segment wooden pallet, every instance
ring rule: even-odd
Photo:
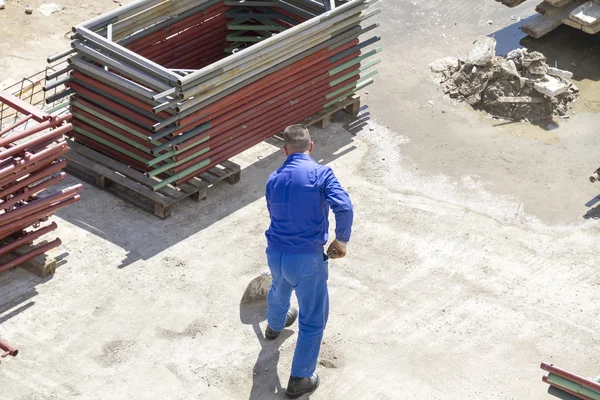
[[[331,118],[333,114],[340,110],[344,110],[356,116],[360,110],[360,96],[354,95],[338,103],[327,108],[311,117],[307,118],[301,123],[306,126],[317,125],[319,128],[324,129],[331,123]]]
[[[172,208],[187,198],[195,201],[199,201],[207,198],[207,192],[209,187],[223,180],[231,184],[240,182],[241,169],[239,165],[229,161],[224,161],[220,165],[177,187],[167,186],[155,192],[151,188],[157,181],[130,167],[116,160],[72,140],[67,140],[71,150],[64,156],[67,161],[66,171],[131,203],[163,219],[168,218],[171,214]]]

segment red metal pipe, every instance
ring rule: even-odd
[[[205,15],[202,13],[196,13],[165,28],[141,38],[127,45],[127,48],[137,53],[139,50],[165,39],[182,31],[195,24],[205,20]],[[206,10],[208,14],[218,10],[224,12],[225,12],[231,8],[229,7],[221,5],[217,5]]]
[[[321,108],[321,104],[308,103],[297,110],[292,110],[284,113],[280,118],[273,120],[263,121],[263,124],[248,131],[240,133],[236,138],[236,143],[232,146],[230,145],[231,137],[225,136],[211,147],[210,151],[183,164],[173,168],[173,172],[178,173],[204,160],[218,155],[222,152],[228,152],[236,154],[235,151],[249,141],[255,144],[260,143],[263,139],[256,139],[256,134],[262,131],[265,131],[266,127],[275,126],[278,124],[289,123],[286,121],[295,121],[298,116],[308,113],[309,116],[314,114],[313,110]],[[272,136],[269,133],[266,137]]]
[[[72,129],[72,124],[66,124],[54,130],[50,131],[35,138],[25,143],[20,144],[1,152],[0,156],[6,158],[20,153],[24,151],[28,148],[37,144],[45,143],[45,142],[56,139]]]
[[[139,114],[105,97],[91,91],[72,81],[69,81],[66,85],[74,90],[79,96],[95,102],[95,104],[99,105],[109,110],[113,109],[121,113],[129,116],[133,118],[135,123],[141,127],[149,130],[151,126],[155,124],[155,121],[149,118]]]
[[[21,264],[22,264],[32,258],[44,253],[61,245],[63,243],[58,238],[44,245],[34,249],[31,251],[19,256],[8,262],[4,264],[0,265],[0,272],[5,271]]]
[[[9,355],[15,357],[18,353],[18,349],[14,348],[4,341],[0,340],[0,350],[2,350],[6,353],[2,354],[2,357],[5,357]]]
[[[4,103],[23,114],[32,115],[32,117],[35,121],[40,122],[48,120],[52,118],[51,115],[42,111],[36,107],[29,104],[19,98],[8,93],[0,90],[0,103]]]
[[[48,233],[57,229],[57,225],[54,221],[50,225],[46,226],[34,231],[29,232],[17,239],[1,247],[0,248],[0,256],[7,254],[27,244],[32,243],[36,239]]]
[[[291,65],[266,76],[254,82],[224,98],[204,108],[198,112],[204,114],[208,114],[223,107],[223,105],[231,104],[233,99],[240,100],[252,96],[260,90],[269,87],[274,86],[284,80],[288,79],[301,71],[304,71],[325,60],[340,52],[345,50],[357,44],[359,41],[357,39],[339,48],[332,51],[327,51],[327,49],[323,49]],[[197,118],[196,114],[182,118],[180,121],[181,126],[188,126]],[[329,64],[332,68],[337,63]]]
[[[16,141],[35,134],[44,130],[52,128],[57,127],[65,121],[71,118],[71,114],[67,114],[57,118],[54,120],[47,120],[36,126],[22,131],[9,136],[0,140],[0,147],[5,147],[10,144],[14,143]],[[3,157],[2,151],[0,151],[0,157]]]
[[[77,71],[72,71],[72,77],[77,80],[88,84],[101,90],[115,97],[128,102],[133,105],[149,112],[152,112],[153,106],[146,103],[140,100],[121,91],[115,89],[95,79],[81,73]],[[157,115],[163,118],[169,118],[171,115],[165,112],[161,112],[157,114]]]
[[[50,155],[46,157],[36,161],[36,162],[28,165],[22,169],[17,173],[5,176],[0,181],[0,187],[3,187],[12,184],[16,182],[20,179],[37,172],[42,169],[46,167],[58,159],[59,157],[54,155]],[[67,149],[61,154],[64,154],[69,150]],[[59,148],[64,149],[64,146]]]
[[[140,51],[140,55],[150,58],[161,54],[165,51],[170,49],[175,48],[187,43],[192,39],[201,38],[206,35],[217,29],[217,27],[221,27],[226,30],[226,23],[227,21],[223,13],[223,17],[217,17],[194,26],[189,27],[188,29],[168,38],[167,38],[162,41]]]
[[[540,366],[541,369],[554,374],[578,384],[596,392],[600,392],[600,383],[595,382],[591,380],[572,373],[548,363],[542,362]]]
[[[0,170],[0,187],[3,186],[3,178],[9,177],[14,178],[22,171],[35,164],[49,157],[57,158],[67,153],[69,149],[66,143],[62,142],[56,146],[45,149],[34,154],[27,158],[16,161],[11,165]]]
[[[66,177],[66,173],[61,173],[55,176],[31,186],[24,188],[23,192],[17,195],[2,203],[0,203],[0,207],[6,210],[11,207],[15,204],[26,199],[31,198],[45,189],[57,183],[62,181]]]
[[[174,47],[153,58],[155,62],[160,63],[172,62],[178,59],[183,55],[192,55],[196,58],[199,54],[210,52],[216,47],[220,47],[225,41],[227,30],[223,28],[216,28],[208,34],[195,39],[184,45],[178,47]]]
[[[40,210],[47,207],[52,204],[57,203],[75,195],[83,187],[80,183],[52,195],[42,198],[40,198],[16,209],[12,209],[0,215],[0,226],[5,225],[17,220],[23,216],[31,215]]]
[[[577,393],[559,385],[555,384],[551,382],[547,379],[547,376],[542,376],[542,381],[554,387],[572,395],[576,397],[577,398],[584,400],[594,400],[594,399],[579,393]]]
[[[28,178],[18,181],[14,184],[9,186],[2,190],[0,190],[0,198],[2,198],[9,194],[11,194],[24,187],[41,179],[49,175],[58,171],[66,166],[66,162],[64,160],[50,165],[44,168],[38,172],[29,176]]]
[[[174,47],[167,48],[159,53],[152,56],[154,62],[161,63],[180,54],[185,54],[192,51],[198,52],[197,49],[205,49],[214,47],[214,42],[218,39],[225,39],[226,28],[214,28],[209,32],[194,39],[190,39],[188,43]]]
[[[189,66],[196,65],[203,61],[206,61],[214,59],[218,56],[222,58],[226,56],[224,49],[226,44],[225,40],[221,42],[217,42],[211,46],[213,47],[192,52],[180,56],[164,63],[168,68],[188,68]]]
[[[31,225],[38,221],[46,219],[53,214],[59,209],[74,203],[80,200],[80,196],[76,194],[76,196],[41,210],[35,213],[1,227],[0,234],[0,240]]]
[[[233,103],[237,108],[232,109],[228,108],[224,109],[229,112],[221,115],[210,122],[215,126],[202,134],[192,138],[175,146],[175,149],[183,149],[209,135],[212,137],[242,121],[252,121],[254,115],[262,114],[269,110],[280,108],[282,104],[298,95],[307,95],[306,91],[316,86],[321,87],[329,87],[329,82],[347,74],[354,66],[331,77],[327,71],[332,66],[328,66],[313,73],[308,73],[308,78],[313,77],[313,79],[305,81],[299,78],[297,82],[291,83],[281,86],[274,90],[271,96],[276,96],[270,98],[267,93],[257,93],[256,99],[243,105]],[[348,83],[343,82],[335,87],[341,87]],[[211,120],[212,116],[202,120],[204,121]],[[356,76],[353,80],[358,80]]]
[[[23,124],[28,121],[34,116],[32,115],[27,115],[27,116],[23,118],[15,123],[1,130],[0,131],[0,136],[4,135],[4,134],[9,132]]]

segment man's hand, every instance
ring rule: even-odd
[[[339,239],[335,239],[330,245],[327,251],[327,255],[332,259],[336,259],[343,258],[346,254],[346,243],[338,240]]]

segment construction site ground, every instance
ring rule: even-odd
[[[318,371],[323,382],[311,399],[549,399],[539,365],[544,360],[588,377],[600,375],[600,292],[598,211],[588,207],[600,191],[587,179],[600,162],[600,39],[563,26],[540,40],[523,39],[522,45],[546,53],[550,64],[573,71],[582,93],[574,115],[552,127],[494,121],[463,105],[451,104],[431,80],[428,64],[437,58],[464,54],[479,35],[495,34],[499,52],[520,46],[519,20],[535,14],[531,3],[511,10],[491,0],[382,0],[379,32],[385,49],[376,82],[362,98],[373,120],[350,134],[351,117],[339,113],[327,130],[311,129],[316,145],[315,158],[333,168],[355,203],[355,228],[346,258],[329,262],[331,315],[323,342]],[[263,191],[267,177],[285,159],[275,142],[270,140],[233,159],[244,167],[239,185],[218,184],[203,203],[182,203],[165,222],[86,183],[81,202],[58,212],[59,234],[66,257],[53,276],[42,280],[19,268],[0,274],[0,337],[20,348],[19,356],[0,360],[0,398],[5,399],[281,399],[287,382],[298,327],[294,325],[273,343],[261,338],[266,325],[263,306],[239,307],[247,282],[266,269],[264,232],[269,223]],[[65,34],[73,25],[118,6],[112,0],[59,2],[63,10],[46,18],[37,11],[41,1],[32,0],[33,15],[24,15],[25,1],[9,0],[0,12],[0,80],[20,78],[44,68],[46,57],[69,47]]]

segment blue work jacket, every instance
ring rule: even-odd
[[[303,254],[323,252],[328,239],[328,232],[329,224],[328,217],[330,206],[335,215],[336,223],[336,238],[347,243],[350,239],[353,217],[353,207],[348,194],[341,186],[330,167],[324,166],[319,164],[306,154],[300,153],[294,153],[289,156],[282,166],[269,177],[266,186],[266,199],[271,221],[270,227],[266,232],[268,246],[270,250],[291,254]]]

